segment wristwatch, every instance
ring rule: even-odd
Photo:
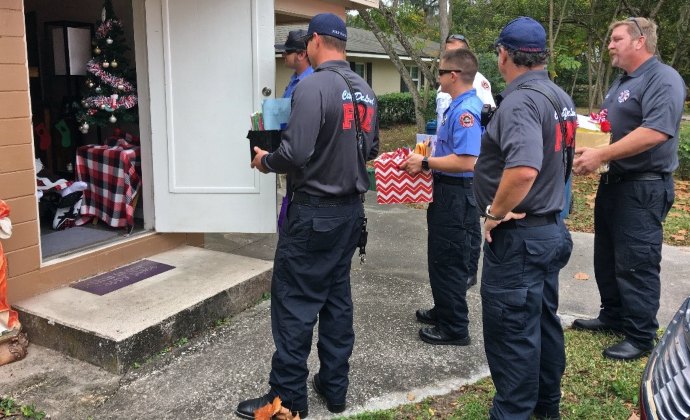
[[[421,164],[423,170],[427,171],[430,170],[429,164],[428,157],[424,157]]]
[[[501,217],[495,216],[490,213],[491,205],[490,203],[489,205],[487,205],[484,216],[488,219],[494,221],[502,221],[505,216]]]

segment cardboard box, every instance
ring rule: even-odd
[[[607,133],[599,131],[595,131],[578,128],[576,132],[576,136],[575,140],[576,144],[576,147],[582,147],[599,148],[604,147],[610,144],[610,133]]]

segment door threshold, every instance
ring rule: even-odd
[[[149,237],[157,234],[156,230],[140,230],[126,236],[119,236],[94,244],[71,250],[67,252],[47,257],[48,258],[43,259],[42,267],[50,266],[57,264],[87,255],[104,251],[112,247],[118,246]]]

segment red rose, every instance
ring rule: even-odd
[[[611,125],[609,121],[602,121],[600,125],[601,131],[607,133],[611,131]]]

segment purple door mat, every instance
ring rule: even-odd
[[[140,261],[90,278],[71,285],[70,287],[91,293],[101,296],[145,279],[172,269],[176,267],[148,260],[142,260]]]

